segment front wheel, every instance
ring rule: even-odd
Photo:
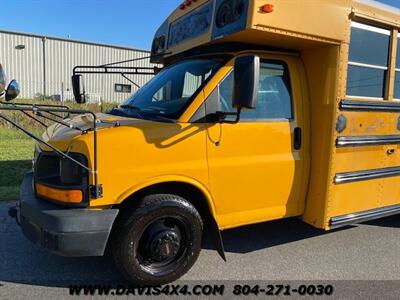
[[[168,283],[176,280],[185,274],[193,265],[197,259],[201,249],[203,226],[202,220],[196,209],[186,200],[178,196],[166,194],[159,194],[144,197],[137,208],[131,214],[127,214],[118,221],[112,246],[114,261],[121,272],[130,282],[146,285],[158,285]]]

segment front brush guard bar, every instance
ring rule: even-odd
[[[33,116],[36,115],[53,121],[66,127],[79,131],[83,134],[87,134],[87,130],[82,130],[66,122],[52,118],[50,118],[43,113],[46,113],[55,117],[62,118],[58,113],[68,114],[68,116],[73,115],[90,114],[93,118],[93,149],[94,157],[93,168],[84,165],[66,153],[65,153],[56,147],[36,136],[16,122],[11,119],[0,112],[0,119],[2,119],[9,123],[39,143],[44,145],[53,150],[60,158],[68,159],[86,170],[94,177],[94,185],[90,189],[92,199],[98,199],[103,197],[103,191],[102,186],[99,182],[98,177],[98,155],[97,138],[98,126],[97,128],[98,121],[97,117],[93,112],[86,110],[79,110],[71,109],[65,106],[50,105],[22,104],[0,102],[0,111],[8,111],[21,112],[28,116],[35,121],[42,125],[44,124]],[[28,111],[32,113],[33,115],[29,115]]]

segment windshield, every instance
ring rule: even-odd
[[[168,67],[163,70],[143,87],[121,105],[120,108],[126,110],[128,115],[137,115],[141,116],[145,113],[153,114],[170,118],[178,118],[196,95],[216,71],[222,66],[224,59],[218,58],[210,59],[189,59]]]

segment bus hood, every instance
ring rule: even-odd
[[[70,127],[56,123],[48,127],[42,136],[43,141],[52,145],[63,151],[68,151],[71,144],[75,141],[83,138],[88,139],[92,139],[94,123],[93,116],[89,114],[84,114],[68,119],[62,121],[70,125]],[[154,121],[140,119],[130,118],[101,113],[96,114],[97,120],[97,129],[100,131],[117,127],[128,126],[143,127]],[[45,151],[50,151],[49,147],[42,144],[39,146]]]

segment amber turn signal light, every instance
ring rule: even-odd
[[[38,195],[42,197],[60,202],[71,203],[81,203],[83,199],[83,195],[82,191],[78,190],[64,190],[53,188],[39,184],[36,184],[36,190]]]
[[[191,6],[192,3],[195,3],[199,0],[187,0],[178,7],[182,10],[183,10],[187,7]]]
[[[266,4],[262,6],[261,5],[260,11],[264,13],[272,13],[274,10],[274,5],[270,4]]]

